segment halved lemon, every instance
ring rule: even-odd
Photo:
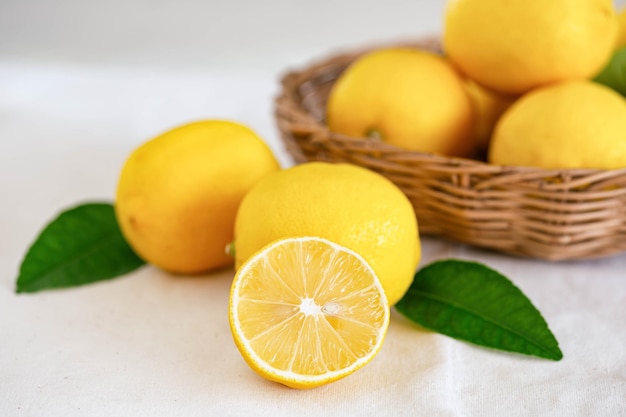
[[[294,388],[312,388],[343,378],[370,362],[380,350],[389,324],[389,306],[383,289],[374,271],[359,254],[327,240],[315,237],[284,238],[269,244],[245,262],[237,272],[231,287],[229,321],[235,344],[250,367],[263,377]]]

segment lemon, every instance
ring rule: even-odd
[[[141,258],[165,270],[177,273],[197,273],[232,264],[232,258],[225,253],[224,248],[232,240],[235,215],[243,195],[263,176],[280,168],[269,148],[251,129],[237,123],[219,120],[207,120],[184,125],[164,133],[138,147],[126,161],[119,179],[115,203],[116,215],[124,237]]]
[[[319,162],[310,162],[270,174],[263,178],[247,193],[240,206],[235,223],[235,250],[237,267],[268,243],[281,238],[304,236],[315,236],[327,239],[352,250],[364,257],[378,275],[390,304],[395,304],[404,294],[410,285],[421,255],[416,216],[411,203],[398,187],[380,174],[354,165]]]
[[[272,243],[249,259],[237,272],[232,285],[229,306],[229,322],[235,343],[247,363],[263,377],[296,388],[310,388],[333,382],[354,372],[372,360],[380,350],[389,324],[389,308],[384,291],[374,271],[364,259],[353,251],[329,241],[313,237],[286,238]]]
[[[546,168],[590,168],[609,169],[626,167],[626,100],[614,91],[604,86],[588,81],[571,81],[534,90],[521,98],[503,115],[496,127],[490,150],[489,158],[492,163],[502,165],[522,165]]]
[[[616,47],[616,49],[620,49],[622,47],[626,46],[626,8],[625,8],[620,11],[618,15],[619,27],[619,34],[617,38]]]
[[[465,78],[465,88],[467,93],[471,100],[474,109],[475,119],[473,134],[477,144],[477,147],[483,155],[488,148],[489,144],[494,127],[501,116],[512,104],[516,100],[517,96],[506,95],[490,90],[478,84],[470,78]]]
[[[445,155],[466,157],[474,154],[475,146],[471,136],[473,117],[471,104],[463,88],[462,80],[449,63],[441,57],[429,52],[406,48],[386,48],[373,51],[359,58],[342,73],[331,90],[327,106],[327,121],[331,131],[355,137],[368,137],[379,138],[386,142],[408,150],[431,152]]]
[[[446,7],[443,39],[445,52],[461,71],[484,86],[503,93],[520,94],[543,85],[562,81],[591,78],[606,64],[614,48],[618,27],[616,14],[611,0],[531,0],[507,2],[499,0],[451,0]]]

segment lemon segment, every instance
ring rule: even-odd
[[[234,341],[246,362],[261,376],[294,388],[312,388],[343,378],[370,362],[381,348],[389,322],[389,307],[383,288],[374,271],[360,255],[346,248],[324,239],[313,237],[286,238],[272,243],[249,259],[237,272],[231,288],[229,320]]]

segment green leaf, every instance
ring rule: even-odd
[[[60,214],[57,218],[47,225],[29,249],[21,265],[16,287],[16,293],[36,292],[43,290],[78,286],[112,278],[128,273],[146,263],[134,253],[123,237],[116,220],[113,205],[106,203],[87,203],[70,209]]]
[[[560,360],[563,356],[557,342],[540,313],[520,290],[507,278],[495,271],[479,263],[456,260],[444,260],[435,262],[418,271],[411,286],[406,294],[396,305],[397,310],[412,321],[437,332],[482,346],[555,360]]]
[[[626,97],[626,47],[623,47],[615,52],[607,65],[603,69],[593,80],[597,82],[611,88]]]

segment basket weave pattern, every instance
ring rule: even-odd
[[[338,54],[303,69],[289,72],[282,79],[282,90],[275,103],[275,114],[281,137],[288,151],[297,163],[314,160],[353,163],[381,173],[401,188],[412,202],[419,224],[421,234],[442,236],[453,240],[510,254],[549,260],[566,260],[604,257],[626,251],[626,169],[614,170],[571,169],[567,170],[547,170],[535,168],[498,166],[475,160],[448,157],[404,150],[377,140],[350,137],[330,132],[325,123],[326,101],[333,83],[353,60],[372,47],[357,52]],[[437,52],[440,47],[435,39],[407,45]]]

